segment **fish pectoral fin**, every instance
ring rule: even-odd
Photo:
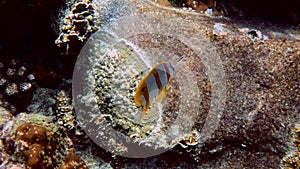
[[[158,101],[161,101],[165,98],[167,90],[167,86],[159,93],[157,99],[158,97]]]

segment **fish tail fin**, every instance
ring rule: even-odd
[[[186,57],[183,56],[182,55],[174,66],[175,70],[178,68],[184,59]]]

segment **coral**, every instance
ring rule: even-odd
[[[72,130],[75,126],[74,108],[73,108],[70,96],[68,95],[66,91],[62,90],[58,92],[56,96],[56,119],[58,124],[62,126],[68,130]]]
[[[64,164],[59,168],[62,169],[88,169],[88,168],[85,163],[85,162],[81,160],[80,156],[75,154],[72,154],[68,155],[65,159]]]
[[[145,55],[147,62],[143,62],[138,53],[138,50],[121,38],[114,37],[108,33],[100,31],[94,35],[96,42],[90,41],[91,44],[101,44],[94,50],[86,50],[94,53],[84,53],[85,56],[91,56],[87,62],[91,62],[87,70],[88,77],[83,77],[89,86],[89,90],[94,92],[94,94],[84,93],[78,97],[84,96],[80,101],[87,98],[96,96],[95,98],[101,114],[97,111],[84,114],[85,119],[89,126],[98,126],[92,128],[102,128],[99,126],[104,118],[115,130],[131,138],[137,144],[145,144],[153,149],[158,151],[170,148],[179,143],[185,135],[191,132],[188,127],[184,128],[178,125],[183,121],[179,120],[174,126],[170,127],[178,116],[180,97],[187,99],[186,96],[197,98],[197,92],[189,93],[184,95],[180,93],[178,84],[181,79],[171,81],[167,96],[168,101],[163,105],[161,111],[158,104],[154,103],[140,124],[134,122],[133,117],[138,110],[132,100],[138,83],[142,77],[140,72],[156,64],[160,61],[165,61],[174,62],[178,59],[179,55],[184,55],[187,59],[186,63],[191,66],[193,70],[198,72],[197,77],[189,76],[185,81],[194,82],[199,80],[199,85],[192,83],[197,90],[200,86],[200,94],[204,93],[203,86],[210,88],[209,84],[203,82],[208,79],[205,73],[205,68],[195,56],[193,51],[189,51],[184,44],[173,37],[153,34],[139,34],[132,36],[130,40],[135,44],[139,44],[141,48],[149,50],[153,48],[163,51],[168,56],[175,56],[173,57],[161,57],[165,54],[155,55],[149,53]],[[118,153],[123,153],[129,150],[121,144],[117,144],[119,140],[115,141],[113,137],[107,146],[111,146]],[[196,114],[202,112],[202,110],[194,113],[192,108],[183,107],[181,119],[190,119],[190,114]],[[104,132],[97,132],[95,137],[102,139],[107,137],[101,135],[107,131],[104,126]],[[198,143],[193,137],[187,144],[193,145]],[[192,104],[197,99],[193,99],[188,103]],[[83,80],[73,80],[81,82]],[[81,84],[79,87],[85,86]],[[76,84],[73,84],[76,89]],[[87,130],[90,133],[95,133]],[[92,45],[87,46],[92,47]],[[80,71],[85,72],[85,70]]]
[[[84,148],[88,146],[90,143],[88,138],[78,124],[76,120],[75,114],[70,95],[70,92],[69,92],[65,90],[61,90],[55,94],[55,103],[54,107],[55,113],[55,118],[54,120],[58,125],[61,129],[65,130],[68,135],[74,142],[74,147],[78,149]]]
[[[74,152],[73,143],[71,139],[52,122],[48,117],[41,115],[35,114],[31,114],[21,113],[15,118],[14,127],[11,133],[13,133],[16,147],[11,156],[10,163],[12,162],[25,163],[26,168],[40,168],[44,169],[57,168],[61,166],[66,155]]]
[[[55,43],[60,47],[64,48],[68,54],[69,53],[78,52],[81,48],[85,41],[90,37],[91,33],[96,32],[97,28],[95,24],[96,16],[92,2],[93,1],[87,0],[80,0],[69,3],[71,5],[67,7],[64,18],[61,19],[60,28],[60,32],[59,36],[56,40]]]
[[[100,167],[100,168],[113,169],[113,166],[112,168],[109,160],[104,160],[103,155],[104,152],[100,150],[99,152],[99,147],[95,147],[93,143],[91,143],[89,149],[86,149],[82,151],[76,151],[76,155],[80,156],[80,157],[85,163],[87,167],[88,168],[92,169],[95,168]],[[96,153],[92,151],[95,148]],[[101,154],[102,152],[102,155],[98,155]]]
[[[57,148],[58,144],[55,137],[53,132],[49,131],[44,127],[40,125],[28,123],[23,124],[17,128],[15,136],[20,151],[25,158],[26,164],[26,168],[52,168],[56,165],[54,157],[55,149]]]
[[[299,31],[295,30],[296,36],[292,37],[289,28],[285,29],[277,27],[275,31],[271,28],[277,26],[266,23],[248,23],[246,33],[232,27],[244,27],[245,25],[221,18],[202,17],[202,15],[191,15],[187,13],[183,16],[178,12],[171,11],[170,14],[179,18],[184,17],[185,31],[180,32],[166,31],[170,35],[180,34],[180,41],[172,41],[171,45],[159,44],[152,48],[147,48],[149,52],[157,50],[157,54],[164,54],[160,47],[164,45],[167,50],[166,54],[175,55],[184,53],[191,46],[177,46],[186,37],[184,43],[209,36],[213,46],[203,44],[195,47],[200,48],[199,57],[200,62],[204,59],[210,60],[218,56],[211,52],[212,47],[217,46],[226,75],[226,82],[221,84],[229,88],[226,92],[227,100],[224,114],[220,115],[222,119],[214,135],[204,142],[198,142],[198,136],[193,133],[184,137],[179,143],[188,148],[188,153],[192,158],[182,155],[170,155],[169,152],[158,157],[144,159],[144,164],[131,162],[128,168],[141,168],[141,165],[155,167],[161,164],[163,168],[177,168],[181,164],[183,168],[275,168],[285,153],[287,137],[291,123],[299,120]],[[108,60],[113,57],[102,59],[99,72],[92,72],[99,77],[93,77],[97,82],[96,90],[98,105],[107,121],[124,134],[130,134],[134,137],[144,137],[151,134],[152,126],[147,124],[142,127],[134,123],[123,115],[135,108],[129,104],[124,104],[124,108],[115,108],[129,101],[110,91],[109,83],[113,74],[109,71],[121,71],[114,68],[115,60]],[[87,28],[93,24],[87,19],[80,19],[80,15],[86,18],[84,11],[90,11],[88,5],[90,1],[75,1],[79,5],[74,5],[67,10],[61,26],[61,34],[57,42],[62,47],[70,52],[77,51],[89,35]],[[19,75],[24,77],[28,70],[27,65],[23,65],[27,70],[22,67],[15,68],[4,63],[0,67],[5,67],[0,80],[1,92],[5,98],[15,97],[8,102],[14,103],[23,99],[14,96],[33,87],[33,76],[29,77],[25,83],[21,83],[17,80]],[[0,168],[4,168],[14,147],[11,141],[11,131],[16,122],[11,113],[6,113],[10,115],[1,116],[0,158],[1,162]],[[74,130],[74,114],[72,114],[72,105],[66,92],[59,92],[57,96],[55,113],[44,112],[47,116],[57,114],[57,122],[65,129]],[[42,35],[45,31],[38,32],[40,22],[36,22],[32,15],[25,15],[26,20],[17,19],[19,24],[9,24],[7,28],[15,30],[8,37],[11,41],[13,50],[21,51],[11,35],[13,34],[20,39],[19,32],[27,32],[26,36],[32,38],[32,34]],[[230,1],[218,1],[220,6],[211,5],[208,0],[198,1],[186,0],[184,7],[190,7],[199,12],[203,12],[207,8],[213,8],[213,12],[224,9],[224,13],[235,12],[235,6],[231,6]],[[33,108],[31,113],[39,119],[26,120],[27,123],[45,127],[47,138],[52,136],[47,133],[53,133],[58,140],[57,147],[61,147],[62,139],[69,139],[64,129],[61,135],[59,135],[56,127],[46,127],[49,122],[35,113],[43,114],[43,106],[41,110]],[[286,4],[296,2],[292,1],[281,2],[282,8],[272,7],[278,2],[258,1],[252,1],[255,7],[262,9],[267,12],[273,8],[280,16],[284,12],[289,13],[299,24],[298,5],[293,5],[295,9],[287,10],[283,9]],[[21,151],[12,159],[22,163],[22,158],[34,153],[38,157],[26,163],[31,166],[41,164],[39,152],[45,152],[44,147],[37,143],[29,143],[32,149]],[[295,128],[294,148],[284,160],[285,168],[299,168],[299,129]],[[38,82],[44,86],[57,88],[56,73],[47,74],[48,70],[36,74],[37,79],[45,79]],[[168,17],[160,18],[167,10],[155,10],[146,8],[149,4],[142,0],[142,10],[156,13],[155,18],[157,22],[168,20]],[[126,86],[127,82],[118,74],[113,80],[113,84],[120,83],[124,90],[128,91],[135,87],[133,82],[128,82],[134,86]],[[203,123],[206,119],[210,120],[205,109],[210,106],[204,106],[203,116],[197,117],[195,127],[199,132],[202,128]],[[66,167],[74,168],[73,161],[81,165],[77,157],[68,157],[65,161]],[[52,100],[36,98],[36,102],[40,101],[51,112],[50,107]],[[178,23],[163,22],[160,25],[163,30],[165,26],[179,28]],[[169,113],[162,119],[171,123],[176,114]],[[185,159],[191,159],[195,156],[202,164],[188,163]],[[46,4],[39,0],[30,2],[27,8],[41,4]],[[16,6],[10,3],[18,9],[10,11],[21,11],[26,14],[26,10],[18,10],[25,5]],[[29,115],[20,114],[19,121],[23,126],[24,121],[20,120]],[[14,22],[17,20],[7,17],[1,17],[6,21]],[[8,12],[0,9],[0,13],[8,13],[4,16],[11,15],[16,12]],[[51,92],[44,98],[53,98],[55,91]],[[215,33],[210,34],[216,22],[223,23],[215,26]],[[212,82],[208,82],[203,85],[211,91],[209,87]],[[63,155],[59,155],[54,161],[64,159]],[[207,103],[212,100],[208,97],[202,97]],[[181,5],[184,0],[172,1]],[[38,44],[40,39],[35,38],[34,44]],[[135,43],[142,46],[142,40]],[[92,114],[97,120],[99,114]],[[2,5],[11,1],[1,1]],[[146,39],[142,35],[135,38]],[[113,16],[114,10],[110,10],[112,14],[107,16]],[[1,38],[0,50],[2,51],[2,40]],[[111,164],[118,163],[112,159]],[[201,71],[193,70],[201,75]],[[131,0],[136,4],[140,1]],[[65,154],[65,150],[58,150]],[[169,38],[162,41],[173,40]],[[112,50],[110,54],[117,53]],[[194,64],[199,63],[193,59]],[[18,140],[22,145],[23,140]],[[191,20],[196,22],[189,24]],[[18,31],[21,27],[24,31]],[[9,31],[1,31],[5,34]],[[39,54],[41,51],[33,51]],[[205,56],[209,51],[209,57]],[[196,82],[202,83],[202,79]],[[60,167],[60,164],[52,167]],[[205,137],[204,133],[200,138]],[[72,6],[74,1],[70,1]],[[139,25],[134,25],[138,29]],[[147,38],[144,43],[148,43]],[[20,166],[16,164],[14,168]],[[178,49],[170,48],[173,46]],[[97,48],[101,50],[106,48]],[[41,74],[43,78],[38,77]],[[159,160],[163,158],[168,160]],[[214,83],[213,87],[218,84]],[[43,20],[47,19],[43,16]]]
[[[25,110],[26,106],[31,102],[31,99],[35,90],[34,81],[35,81],[35,77],[31,72],[31,70],[29,70],[17,60],[15,59],[11,59],[9,63],[1,62],[0,65],[0,87],[1,93],[4,93],[4,100],[8,101],[12,106],[15,106],[11,109],[16,113]]]
[[[54,116],[55,114],[54,109],[53,111],[55,104],[55,98],[54,98],[56,91],[52,89],[46,88],[37,88],[37,89],[34,94],[31,102],[29,106],[27,106],[27,112],[30,113],[38,114],[48,116]]]

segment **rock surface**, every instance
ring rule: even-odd
[[[190,145],[186,146],[187,154],[181,147],[175,147],[174,151],[179,151],[199,163],[198,167],[220,168],[237,168],[241,166],[248,168],[268,168],[282,166],[282,158],[290,152],[293,138],[291,132],[299,122],[299,112],[300,86],[299,82],[300,70],[299,31],[295,27],[256,20],[241,21],[220,17],[215,17],[158,5],[151,1],[122,1],[122,6],[118,1],[99,2],[95,0],[95,4],[99,3],[99,9],[100,16],[107,16],[106,9],[113,9],[114,15],[108,20],[104,20],[104,24],[116,26],[108,30],[112,30],[122,37],[127,33],[126,28],[119,30],[122,24],[127,25],[130,32],[125,37],[148,55],[152,56],[151,50],[159,50],[179,55],[184,53],[189,63],[188,66],[193,70],[199,70],[197,66],[201,63],[205,67],[203,71],[209,75],[202,94],[207,95],[201,104],[202,111],[196,118],[193,128],[200,133],[200,138],[196,145]],[[217,104],[224,104],[217,117],[210,114],[212,109],[219,108]],[[126,17],[133,20],[125,20],[125,23],[116,21],[118,26],[114,25],[112,20],[117,20],[130,14],[134,17]],[[221,69],[211,70],[213,62],[208,61],[214,60],[216,65],[220,64]],[[134,16],[134,15],[144,16],[144,23]],[[147,160],[141,161],[137,160],[139,165],[146,164]],[[197,46],[188,46],[196,42],[202,42]],[[168,159],[164,155],[156,157],[160,159]],[[204,79],[198,79],[198,84],[204,83]],[[172,166],[183,165],[175,162]],[[214,133],[206,135],[205,131]],[[160,33],[158,38],[154,33]],[[219,103],[213,102],[219,99]],[[148,13],[152,16],[147,18]],[[217,82],[225,82],[220,84]]]

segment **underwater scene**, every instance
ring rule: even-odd
[[[242,169],[265,168],[300,169],[300,1],[246,0],[242,1],[230,0],[0,0],[0,159],[0,169],[177,169]]]

